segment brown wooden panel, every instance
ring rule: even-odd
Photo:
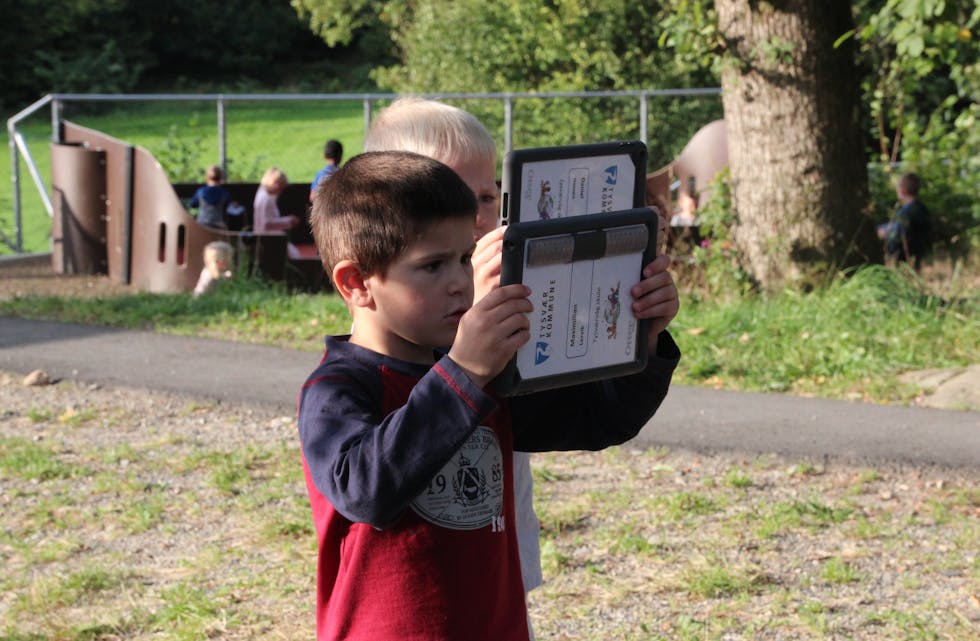
[[[52,224],[52,269],[59,274],[106,274],[108,269],[106,247],[106,205],[105,152],[87,149],[79,145],[51,144],[51,150],[53,219]]]

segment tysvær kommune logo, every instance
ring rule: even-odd
[[[556,281],[550,280],[547,288],[540,295],[538,303],[537,324],[537,338],[534,361],[535,365],[539,365],[547,360],[551,355],[551,343],[553,329]]]
[[[616,185],[617,181],[618,171],[618,165],[611,165],[604,170],[605,178],[605,183],[609,185]]]

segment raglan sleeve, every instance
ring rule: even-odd
[[[637,435],[658,409],[666,396],[674,370],[680,360],[680,351],[669,332],[665,330],[658,335],[656,352],[650,355],[645,369],[636,374],[534,393],[512,399],[511,407],[514,429],[515,449],[520,451],[583,450],[597,450],[624,443]]]
[[[322,371],[311,378],[301,392],[298,425],[303,456],[317,490],[346,518],[383,528],[396,520],[486,416],[496,410],[497,403],[479,388],[447,357],[439,361],[413,388],[405,404],[386,414],[382,415],[383,393],[381,377],[375,372],[364,373],[342,368]]]

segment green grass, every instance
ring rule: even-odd
[[[33,443],[25,439],[15,438],[0,439],[0,478],[7,474],[40,482],[55,479],[65,479],[85,475],[85,470],[73,465],[63,462],[50,447]]]
[[[350,317],[341,299],[333,295],[289,293],[280,285],[237,278],[225,282],[206,296],[195,298],[188,293],[174,294],[135,293],[116,297],[85,299],[67,299],[49,296],[17,298],[0,302],[0,313],[31,318],[47,318],[80,323],[144,329],[182,335],[209,336],[218,338],[272,344],[300,349],[317,350],[322,348],[322,335],[345,333],[350,328]]]
[[[917,390],[897,382],[897,376],[904,371],[967,365],[980,362],[980,324],[977,319],[979,297],[975,291],[964,298],[948,300],[926,293],[924,285],[907,272],[872,266],[835,280],[829,287],[808,293],[787,291],[771,296],[749,295],[732,302],[692,301],[682,296],[682,309],[670,328],[684,355],[675,380],[680,382],[746,390],[788,392],[843,398],[899,402],[908,400]]]

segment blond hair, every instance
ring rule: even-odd
[[[260,184],[268,190],[275,187],[281,183],[281,184],[285,185],[288,181],[286,174],[276,166],[273,166],[266,170],[261,179]]]
[[[430,157],[450,165],[455,165],[472,161],[495,160],[497,151],[495,142],[487,129],[475,116],[464,110],[438,101],[409,96],[396,99],[388,108],[381,110],[373,122],[364,140],[364,151],[406,150]]]
[[[220,277],[221,271],[217,263],[223,258],[227,268],[231,264],[234,252],[233,248],[228,242],[222,241],[212,241],[205,246],[204,251],[204,260],[205,268],[216,278]]]

